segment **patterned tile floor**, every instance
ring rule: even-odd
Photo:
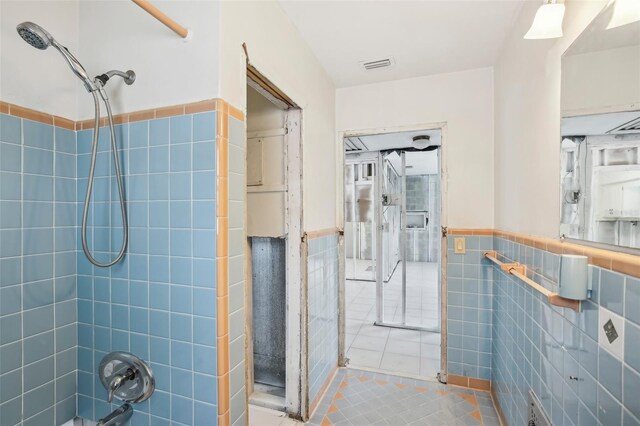
[[[441,426],[499,426],[500,423],[489,393],[445,385],[438,383],[352,369],[340,368],[317,410],[307,424],[323,426],[337,425],[354,426],[385,425],[393,426],[412,425]]]

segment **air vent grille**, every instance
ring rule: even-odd
[[[384,58],[375,60],[367,61],[360,62],[361,66],[367,71],[390,67],[395,63],[392,57],[388,58]]]
[[[640,132],[640,117],[639,117],[635,119],[615,128],[609,131],[608,133],[635,133]]]
[[[528,426],[552,426],[550,421],[543,411],[542,406],[540,402],[533,392],[529,389],[529,399],[528,397],[529,411]]]

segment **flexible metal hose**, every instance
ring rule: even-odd
[[[100,90],[107,112],[109,125],[111,145],[113,156],[120,203],[120,207],[123,227],[123,242],[117,257],[113,260],[106,263],[102,263],[98,261],[92,256],[87,243],[87,224],[89,207],[91,199],[97,154],[98,145],[99,127],[100,109],[99,100],[95,90],[91,92],[94,98],[95,114],[91,161],[83,210],[81,237],[83,250],[89,261],[94,265],[100,267],[109,267],[115,265],[124,257],[128,242],[128,225],[124,192],[116,142],[112,114],[109,101],[104,92]]]

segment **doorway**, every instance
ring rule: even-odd
[[[302,215],[302,165],[301,156],[300,109],[288,98],[250,65],[247,70],[247,100],[246,123],[247,127],[246,172],[246,276],[247,288],[245,292],[247,383],[250,404],[277,410],[297,417],[301,416],[301,403],[302,351],[299,337],[304,325],[300,316]]]
[[[442,205],[441,177],[442,151],[442,129],[431,129],[345,137],[344,199],[345,203],[345,338],[344,351],[349,366],[436,380],[443,370],[441,337],[442,305],[441,275],[442,255],[441,219]]]

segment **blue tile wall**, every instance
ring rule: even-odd
[[[39,425],[62,424],[76,415],[76,364],[77,340],[75,236],[76,232],[75,202],[76,184],[76,134],[72,131],[16,117],[0,114],[0,425]]]
[[[584,302],[580,313],[550,305],[540,294],[520,281],[494,267],[494,281],[492,379],[499,403],[510,425],[527,424],[527,393],[531,388],[540,400],[547,415],[554,425],[640,425],[640,407],[637,396],[640,389],[640,357],[636,346],[640,336],[640,323],[637,316],[640,280],[596,267],[592,268],[593,296],[589,301]],[[558,281],[559,255],[495,237],[494,248],[512,259],[529,265],[538,273],[531,276],[539,283],[552,290],[558,290],[553,283]],[[622,360],[610,353],[598,339],[598,316],[600,307],[621,315],[625,321],[625,350]],[[570,376],[579,378],[573,381]]]
[[[92,266],[82,252],[79,235],[76,241],[78,292],[78,414],[86,419],[98,420],[117,406],[106,404],[106,393],[95,373],[100,360],[109,351],[122,350],[131,352],[148,361],[156,377],[156,391],[149,401],[136,405],[132,425],[170,424],[175,425],[216,424],[217,386],[215,256],[216,118],[215,111],[118,125],[116,131],[126,194],[130,236],[128,253],[124,260],[113,267],[105,269]],[[89,244],[97,259],[104,262],[117,255],[122,239],[122,224],[119,208],[119,201],[107,131],[102,129],[99,140],[98,163],[88,224]],[[78,181],[76,214],[79,222],[86,188],[91,148],[92,130],[78,131],[77,167]],[[208,415],[206,424],[198,421]]]
[[[314,401],[319,395],[324,385],[337,365],[338,361],[338,239],[336,234],[308,240],[308,267],[307,272],[308,288],[309,342],[308,346],[309,368],[309,400]]]
[[[447,265],[448,298],[447,329],[448,373],[487,380],[491,379],[493,284],[493,269],[490,263],[482,256],[483,252],[493,249],[493,236],[451,236],[448,242]],[[466,238],[466,254],[455,254],[453,248],[454,238]]]

